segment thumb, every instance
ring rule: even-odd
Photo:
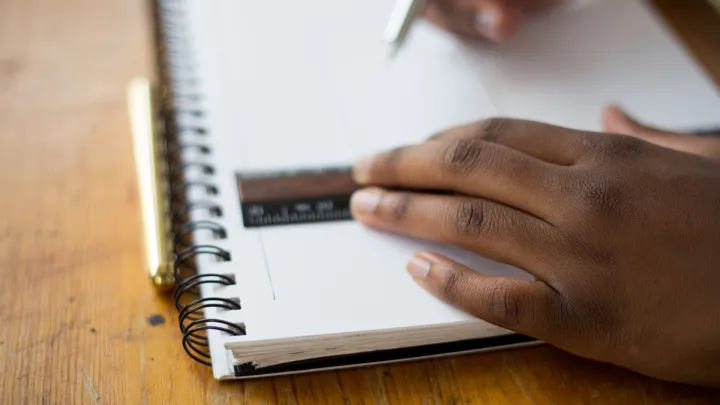
[[[673,134],[662,131],[643,125],[631,117],[617,106],[612,105],[605,108],[602,115],[603,127],[605,131],[615,133],[633,136],[653,142],[658,141],[671,136]]]
[[[699,137],[688,134],[659,130],[642,124],[630,116],[617,106],[609,106],[603,111],[602,118],[604,130],[608,132],[632,136],[667,148],[712,158],[716,158],[720,157],[720,142],[716,139]]]
[[[556,292],[543,282],[521,280],[483,275],[447,258],[431,253],[421,253],[414,256],[408,263],[407,270],[419,285],[438,298],[476,317],[503,328],[511,330],[545,341],[557,344],[557,333],[565,324],[561,301]]]

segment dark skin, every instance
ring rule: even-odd
[[[354,173],[356,180],[367,187],[353,195],[352,208],[356,220],[376,229],[457,245],[492,259],[520,267],[537,278],[533,282],[487,276],[432,252],[420,252],[408,262],[408,270],[418,284],[436,297],[490,323],[534,337],[578,355],[624,367],[662,380],[720,387],[720,149],[720,140],[658,130],[639,123],[614,106],[601,114],[606,133],[592,133],[521,120],[493,119],[448,129],[425,142],[377,154],[357,162]]]

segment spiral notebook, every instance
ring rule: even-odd
[[[431,248],[482,272],[518,278],[531,278],[527,273],[450,246],[433,244],[370,230],[353,221],[348,210],[349,195],[357,188],[349,174],[349,165],[364,154],[422,140],[443,128],[495,115],[515,116],[591,130],[599,129],[599,112],[606,102],[618,102],[642,119],[669,128],[681,129],[716,125],[720,103],[715,88],[645,2],[626,0],[585,1],[539,17],[528,24],[516,39],[500,47],[483,44],[469,44],[419,21],[401,53],[391,58],[382,34],[393,5],[389,0],[314,0],[270,2],[243,0],[159,0],[154,2],[158,82],[135,81],[130,96],[148,268],[154,286],[173,295],[178,311],[182,346],[191,358],[211,367],[217,379],[246,378],[384,363],[536,344],[535,340],[475,319],[437,300],[418,287],[405,272],[405,264],[414,252]]]

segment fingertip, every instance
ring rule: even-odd
[[[543,282],[531,281],[500,277],[495,277],[480,273],[448,258],[433,252],[418,252],[408,262],[408,271],[416,283],[436,298],[454,307],[495,325],[544,340],[555,337],[558,325],[563,323],[564,313],[558,310],[557,297],[553,289]]]
[[[474,24],[477,31],[486,37],[494,40],[498,35],[498,21],[499,19],[497,13],[490,11],[484,10],[486,11],[480,11],[475,14],[475,19]]]
[[[375,188],[364,188],[366,189],[361,189],[354,192],[350,199],[350,205],[351,213],[355,219],[362,221],[373,216],[379,204],[382,197],[382,190]]]
[[[424,255],[420,254],[416,254],[409,260],[407,264],[406,269],[411,276],[417,281],[424,281],[429,274],[432,267],[432,262],[427,259]]]
[[[609,104],[611,105],[606,106],[605,110],[608,115],[612,118],[625,121],[634,121],[624,109],[618,105],[614,104]]]
[[[607,132],[613,132],[613,116],[615,113],[615,107],[613,104],[608,106],[604,107],[601,113],[601,119],[603,130]]]
[[[524,16],[520,9],[507,9],[502,15],[502,16],[499,28],[499,37],[502,42],[511,38],[517,34],[524,18]]]
[[[453,262],[449,259],[435,253],[434,252],[417,252],[407,263],[406,269],[415,282],[430,293],[438,298],[443,299],[442,288],[442,284],[448,271],[452,269]]]
[[[607,106],[603,109],[602,116],[603,129],[608,132],[618,133],[630,135],[634,135],[638,124],[623,110],[619,106],[612,104]]]
[[[494,42],[502,42],[514,36],[517,32],[523,17],[519,10],[498,6],[490,7],[482,6],[477,9],[475,16],[475,29],[483,36]]]
[[[370,172],[373,162],[375,159],[375,155],[369,155],[361,158],[355,164],[352,169],[352,176],[354,181],[359,184],[366,184],[369,180],[370,176]]]

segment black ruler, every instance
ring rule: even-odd
[[[243,222],[246,228],[295,224],[352,220],[349,204],[350,195],[308,199],[294,199],[279,201],[254,202],[241,205]]]
[[[326,168],[264,172],[240,173],[237,177],[243,223],[245,228],[352,220],[349,204],[351,195],[358,187],[352,179],[351,168],[347,167],[339,168]]]

